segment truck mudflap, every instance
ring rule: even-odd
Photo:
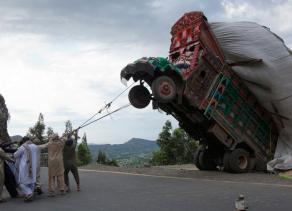
[[[132,77],[135,82],[142,79],[144,80],[150,77],[152,78],[154,76],[155,68],[154,66],[146,61],[141,60],[127,65],[125,68],[123,68],[120,75],[122,82],[128,81]]]

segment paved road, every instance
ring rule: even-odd
[[[25,203],[20,199],[12,199],[4,204],[0,204],[0,211],[7,211],[19,210],[26,211],[61,211],[68,210],[74,211],[115,210],[123,210],[127,211],[134,210],[148,210],[170,211],[185,210],[223,211],[234,210],[234,202],[237,196],[241,193],[245,194],[250,208],[249,210],[279,211],[292,210],[292,185],[267,183],[256,183],[221,180],[217,181],[213,180],[194,178],[180,178],[161,176],[152,176],[96,171],[81,171],[82,191],[78,192],[74,191],[64,196],[57,196],[53,198],[48,198],[45,194],[41,196],[37,196],[33,202],[29,203]],[[42,178],[46,181],[46,169],[42,169]]]

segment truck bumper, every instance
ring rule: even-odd
[[[121,80],[123,81],[127,81],[131,79],[132,77],[135,82],[142,79],[148,82],[147,80],[154,77],[154,74],[155,70],[154,66],[146,62],[140,61],[138,62],[137,62],[129,64],[124,68],[122,70],[120,74]]]

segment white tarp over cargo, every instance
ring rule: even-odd
[[[244,80],[250,89],[257,97],[261,104],[269,111],[275,113],[275,106],[281,116],[289,118],[289,121],[285,118],[281,118],[284,127],[280,132],[276,152],[274,156],[275,159],[268,163],[268,170],[279,169],[283,170],[292,169],[292,53],[285,45],[282,39],[273,33],[267,28],[252,22],[246,22],[224,23],[219,22],[210,24],[213,31],[224,53],[226,60],[231,63],[256,59],[262,59],[262,62],[253,64],[233,67],[234,71]]]

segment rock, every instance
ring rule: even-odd
[[[11,140],[7,130],[7,123],[9,119],[9,114],[8,110],[6,106],[4,97],[0,94],[0,144],[6,142],[10,142]]]

